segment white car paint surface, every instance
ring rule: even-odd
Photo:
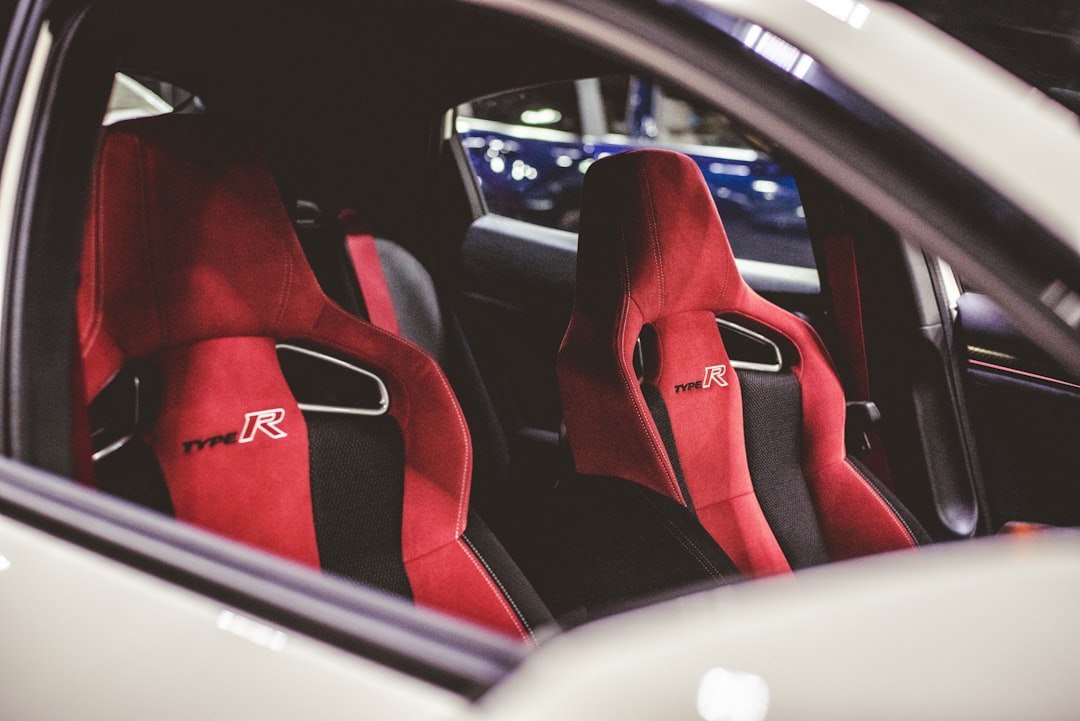
[[[145,719],[186,721],[209,719],[304,721],[317,719],[400,718],[437,721],[459,718],[471,707],[462,697],[286,629],[282,629],[183,588],[161,580],[0,515],[0,653],[0,720],[31,721]]]
[[[902,9],[886,3],[848,0],[703,0],[716,8],[757,23],[810,55],[855,90],[895,116],[1005,194],[1080,251],[1080,215],[1076,211],[1077,190],[1080,186],[1080,127],[1074,114],[974,51]]]
[[[522,670],[496,688],[482,703],[493,718],[546,719],[701,719],[696,703],[701,679],[714,668],[759,677],[768,686],[768,721],[962,719],[1014,721],[1018,719],[1076,719],[1080,704],[1080,685],[1075,681],[1076,649],[1080,647],[1080,532],[1058,531],[1035,536],[1003,537],[897,553],[822,567],[786,577],[721,588],[597,622],[555,638],[527,660]],[[719,716],[748,721],[753,715]],[[730,699],[735,709],[742,699]]]

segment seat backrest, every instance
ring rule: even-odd
[[[701,172],[689,157],[667,151],[641,150],[605,158],[590,167],[584,185],[574,310],[557,361],[567,437],[578,475],[623,478],[685,505],[745,576],[770,575],[831,560],[914,546],[927,537],[896,500],[846,457],[844,442],[845,398],[824,346],[807,323],[758,296],[739,275],[723,226]],[[752,360],[731,359],[737,342],[753,345]]]
[[[469,433],[457,401],[436,362],[416,346],[351,315],[325,297],[306,262],[267,165],[253,141],[207,117],[178,115],[123,122],[106,129],[93,182],[86,230],[78,310],[84,381],[94,429],[99,486],[115,485],[117,474],[132,476],[131,463],[114,463],[119,454],[138,453],[138,478],[117,484],[126,488],[158,478],[160,507],[179,519],[278,555],[382,588],[524,639],[545,614],[517,569],[507,568],[505,578],[493,578],[505,557],[482,530],[470,539],[468,505],[472,460]],[[131,411],[131,377],[137,390]]]

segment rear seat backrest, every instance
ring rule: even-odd
[[[438,294],[433,279],[418,259],[396,242],[373,235],[354,210],[341,211],[337,220],[325,217],[318,205],[310,201],[300,201],[297,207],[303,209],[303,215],[294,221],[299,240],[318,281],[326,294],[345,309],[412,342],[422,348],[445,368],[448,354],[448,339]],[[392,315],[391,322],[382,322],[371,313],[372,291],[379,296],[388,295],[389,305],[381,302],[380,313]]]

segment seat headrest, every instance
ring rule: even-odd
[[[591,166],[584,182],[581,233],[583,238],[578,257],[575,313],[607,318],[616,317],[625,301],[634,304],[646,323],[663,316],[689,310],[723,310],[735,304],[745,289],[711,193],[699,168],[691,158],[675,152],[649,149],[624,153],[605,158]]]
[[[326,301],[305,260],[269,168],[253,141],[204,115],[169,115],[119,123],[104,130],[88,208],[78,303],[80,340],[86,365],[88,394],[96,393],[124,358],[148,357],[158,349],[219,337],[240,336],[288,337],[312,322]]]

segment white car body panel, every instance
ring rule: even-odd
[[[522,669],[491,692],[481,703],[496,717],[527,719],[702,719],[696,705],[701,679],[713,667],[763,678],[769,689],[768,721],[980,719],[984,721],[1026,719],[1075,719],[1080,705],[1080,686],[1075,681],[1075,650],[1080,644],[1080,534],[1062,532],[1033,537],[998,538],[893,554],[827,566],[785,577],[721,588],[597,622],[558,637],[528,658]],[[735,714],[718,718],[751,719]]]
[[[1076,211],[1076,196],[1080,183],[1080,127],[1074,114],[980,55],[902,9],[882,3],[847,0],[705,0],[723,11],[755,22],[812,56],[855,90],[889,112],[1007,196],[1080,252],[1080,216]]]
[[[0,515],[0,683],[0,718],[14,721],[147,719],[189,721],[196,719],[257,719],[261,721],[311,719],[397,718],[438,721],[460,718],[472,704],[458,695],[291,631],[273,626],[193,592],[128,567]]]

